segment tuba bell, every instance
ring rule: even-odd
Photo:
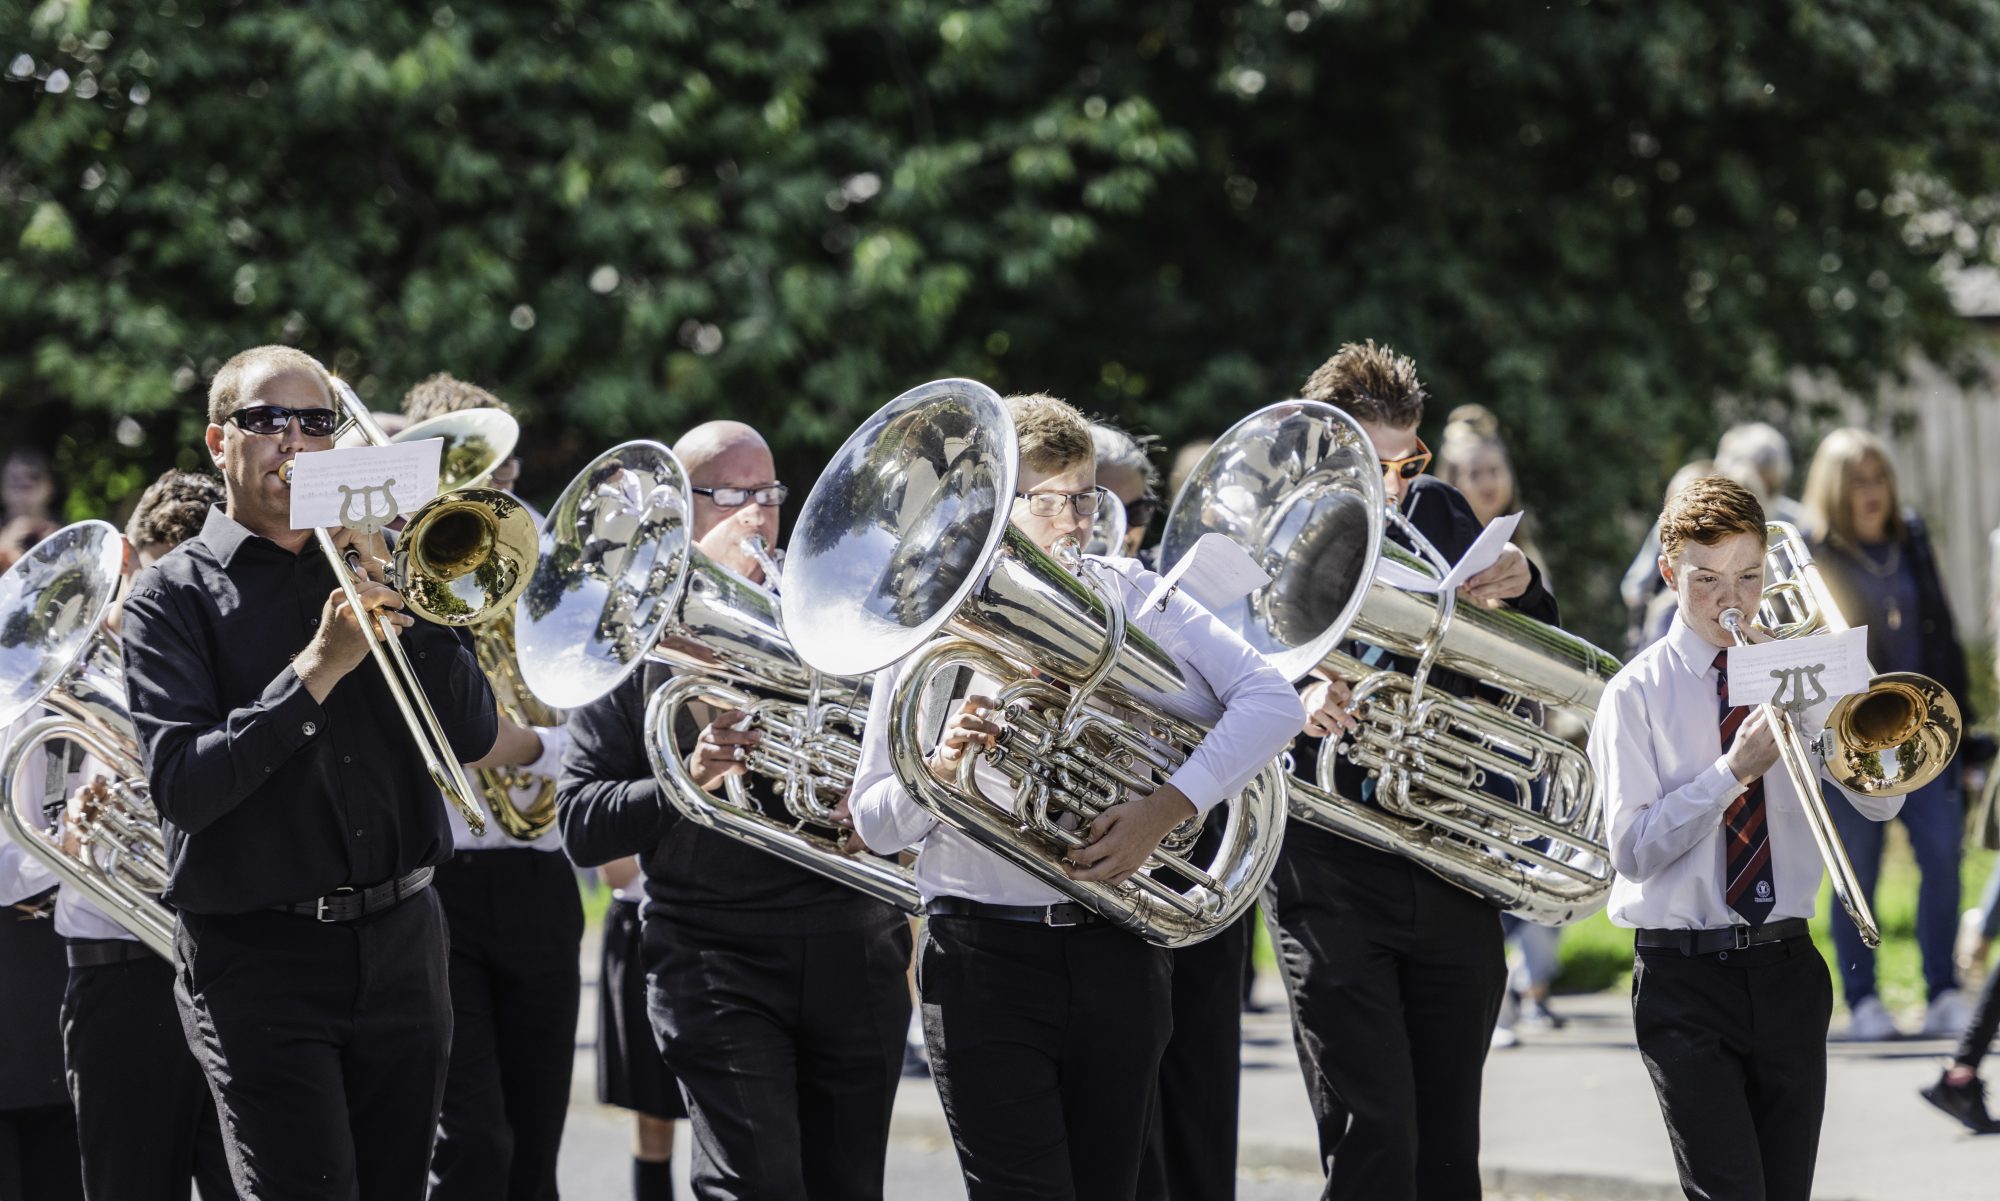
[[[1808,738],[1790,712],[1773,704],[1765,706],[1777,737],[1780,755],[1831,879],[1832,889],[1868,947],[1880,945],[1880,932],[1817,782],[1820,764],[1839,785],[1866,796],[1902,796],[1940,776],[1957,752],[1962,735],[1962,718],[1957,702],[1939,682],[1918,673],[1887,673],[1872,677],[1867,689],[1837,700],[1817,734]],[[1789,522],[1767,522],[1766,585],[1760,597],[1758,622],[1778,639],[1844,632],[1851,628],[1822,577],[1806,541]],[[1732,608],[1719,618],[1741,646],[1748,643],[1740,612]]]
[[[1252,413],[1213,444],[1176,497],[1166,525],[1160,562],[1173,564],[1205,533],[1222,532],[1250,552],[1272,579],[1216,615],[1295,681],[1316,672],[1349,682],[1359,728],[1346,740],[1324,739],[1312,778],[1288,780],[1292,817],[1413,861],[1445,880],[1526,919],[1555,925],[1588,915],[1603,905],[1612,875],[1597,782],[1583,751],[1545,728],[1556,717],[1586,723],[1619,661],[1588,642],[1516,612],[1464,605],[1437,584],[1452,567],[1386,500],[1376,451],[1356,422],[1331,405],[1294,399]],[[1376,780],[1375,805],[1339,794],[1333,775],[1341,752]],[[1499,694],[1497,699],[1455,697],[1426,685],[1437,666],[1471,677]],[[1362,656],[1354,643],[1416,661],[1409,673]],[[1414,554],[1385,537],[1392,524],[1408,538]]]
[[[13,726],[39,707],[53,711],[21,727],[0,763],[0,818],[13,840],[160,956],[171,957],[175,917],[158,899],[168,874],[164,841],[143,769],[139,740],[131,719],[117,639],[102,623],[119,590],[123,542],[115,529],[103,521],[86,521],[65,528],[39,543],[0,578],[0,730]],[[21,793],[18,778],[30,759],[63,742],[79,746],[104,765],[114,779],[105,802],[77,832],[81,846],[74,854],[63,846],[63,805]]]
[[[542,525],[540,566],[517,606],[521,676],[535,696],[570,709],[604,696],[649,660],[671,666],[676,674],[649,698],[645,726],[648,755],[665,795],[689,819],[914,913],[919,906],[909,870],[871,855],[855,856],[813,828],[837,825],[833,811],[851,789],[869,693],[864,679],[823,676],[801,663],[787,638],[771,593],[709,558],[693,545],[688,528],[693,498],[682,464],[664,445],[635,440],[603,452],[567,486]],[[682,711],[696,701],[746,711],[766,735],[745,761],[748,771],[775,781],[784,813],[768,813],[759,807],[742,775],[726,779],[721,797],[699,788],[689,773],[676,731]],[[775,559],[760,544],[747,550],[776,569]]]
[[[784,620],[802,659],[831,674],[864,674],[903,660],[888,733],[897,775],[916,800],[942,821],[1118,924],[1164,946],[1191,945],[1219,931],[1252,904],[1275,862],[1283,817],[1282,777],[1274,761],[1238,795],[1213,858],[1196,863],[1189,851],[1200,831],[1199,817],[1172,831],[1148,865],[1193,883],[1185,894],[1145,870],[1119,885],[1070,880],[1060,860],[1085,839],[1078,831],[1100,812],[1167,779],[1205,733],[1200,724],[1164,715],[1160,704],[1186,687],[1173,657],[1127,624],[1119,580],[1092,559],[1061,565],[1010,525],[1009,512],[1019,470],[1013,420],[995,392],[973,381],[947,378],[906,392],[873,415],[843,444],[807,499],[788,549]],[[936,731],[924,729],[927,701],[965,668],[996,682],[1009,725],[992,751],[964,758],[956,787],[939,784],[922,762]],[[973,772],[982,759],[1010,780],[1016,795],[999,802],[983,794]]]

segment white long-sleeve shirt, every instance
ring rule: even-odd
[[[6,827],[0,825],[0,905],[13,904],[42,893],[60,881],[45,863],[12,840]],[[55,931],[65,937],[96,939],[132,939],[136,938],[89,900],[88,895],[65,883],[60,885],[54,913]],[[47,775],[51,752],[48,744],[25,760],[19,776],[19,795],[36,799],[49,795]],[[80,769],[62,781],[64,795],[100,774],[111,775],[95,758],[85,758]],[[0,738],[0,754],[4,752],[27,725],[47,714],[39,709],[23,717]]]
[[[486,805],[477,772],[468,770],[466,774],[475,791],[473,802],[488,812],[484,834],[474,835],[456,805],[447,804],[446,808],[452,831],[454,848],[460,850],[529,849],[561,854],[563,849],[559,829],[554,825],[540,837],[530,841],[519,840],[506,833],[492,817]],[[512,797],[516,807],[524,811],[534,803],[540,777],[555,780],[561,776],[563,755],[568,745],[567,727],[536,728],[543,750],[537,760],[521,769],[530,774],[532,784],[512,789]]]
[[[1303,726],[1305,715],[1297,695],[1283,675],[1206,610],[1180,592],[1171,594],[1164,609],[1146,603],[1160,577],[1131,558],[1098,559],[1121,580],[1128,621],[1168,651],[1185,676],[1187,689],[1165,706],[1173,715],[1213,726],[1169,780],[1202,814],[1242,789],[1262,768],[1286,748]],[[897,664],[877,673],[850,807],[856,831],[873,851],[886,854],[921,845],[914,873],[924,901],[948,895],[1006,905],[1048,905],[1068,899],[1054,887],[1016,867],[935,818],[912,798],[893,773],[888,740],[888,712],[903,665]],[[981,765],[978,778],[987,797],[1010,798],[1014,790],[997,770]],[[971,690],[991,695],[994,682],[975,679]]]
[[[1744,923],[1724,899],[1725,837],[1722,820],[1729,803],[1744,791],[1724,759],[1727,748],[1721,745],[1715,656],[1718,650],[1677,615],[1667,636],[1642,651],[1612,679],[1599,703],[1587,750],[1604,792],[1611,859],[1617,873],[1610,890],[1608,915],[1615,924],[1634,928],[1711,929]],[[1812,917],[1824,867],[1788,772],[1778,763],[1763,776],[1776,902],[1766,921]],[[1860,813],[1876,821],[1888,820],[1901,808],[1901,797],[1865,797],[1841,788]],[[1809,713],[1808,729],[1819,715]]]

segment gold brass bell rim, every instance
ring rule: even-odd
[[[525,504],[508,493],[488,488],[466,488],[437,496],[413,513],[397,543],[395,584],[412,611],[430,621],[451,626],[473,626],[512,612],[513,603],[527,587],[539,553],[539,529]],[[450,585],[471,576],[477,588],[469,598]]]
[[[1895,672],[1872,677],[1868,690],[1844,698],[1830,711],[1822,737],[1828,745],[1826,765],[1838,784],[1862,795],[1905,795],[1927,785],[1943,773],[1957,753],[1962,737],[1962,714],[1956,701],[1939,682],[1917,673]],[[1892,756],[1899,770],[1888,772],[1880,767],[1883,756]]]

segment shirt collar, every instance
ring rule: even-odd
[[[243,548],[255,542],[263,542],[274,550],[279,548],[256,535],[227,514],[223,505],[218,504],[211,507],[201,533],[200,538],[215,554],[219,562],[225,567],[232,565],[234,559]]]
[[[1685,668],[1694,675],[1705,676],[1714,670],[1714,661],[1717,651],[1723,649],[1715,646],[1688,625],[1681,613],[1677,611],[1669,630],[1666,640]]]

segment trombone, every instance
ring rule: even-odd
[[[1762,706],[1776,734],[1780,756],[1830,876],[1832,889],[1868,947],[1880,946],[1880,932],[1819,787],[1817,765],[1824,764],[1831,779],[1848,790],[1868,796],[1903,796],[1941,775],[1958,749],[1963,723],[1957,702],[1940,683],[1920,674],[1897,672],[1873,676],[1866,691],[1845,696],[1834,705],[1819,733],[1807,739],[1790,708],[1771,703]],[[1803,537],[1791,523],[1768,523],[1766,565],[1773,577],[1760,596],[1759,618],[1777,639],[1843,632],[1851,628],[1823,580]],[[1729,609],[1718,618],[1740,646],[1750,645],[1740,610]]]
[[[527,584],[535,565],[537,531],[524,503],[506,493],[475,486],[511,454],[516,434],[511,417],[485,410],[478,417],[489,463],[467,475],[463,443],[447,446],[445,463],[457,476],[441,471],[440,486],[453,485],[410,514],[388,569],[389,582],[413,614],[446,626],[470,627],[508,613]],[[459,811],[474,834],[484,833],[485,817],[472,799],[475,793],[398,639],[384,632],[375,618],[364,616],[356,581],[368,578],[356,549],[340,550],[327,528],[316,528],[315,536],[355,614],[369,649],[438,789]],[[331,390],[346,420],[368,446],[390,443],[346,382],[333,377]],[[406,429],[398,440],[435,436],[438,418]],[[281,470],[288,484],[294,465],[289,460]]]

